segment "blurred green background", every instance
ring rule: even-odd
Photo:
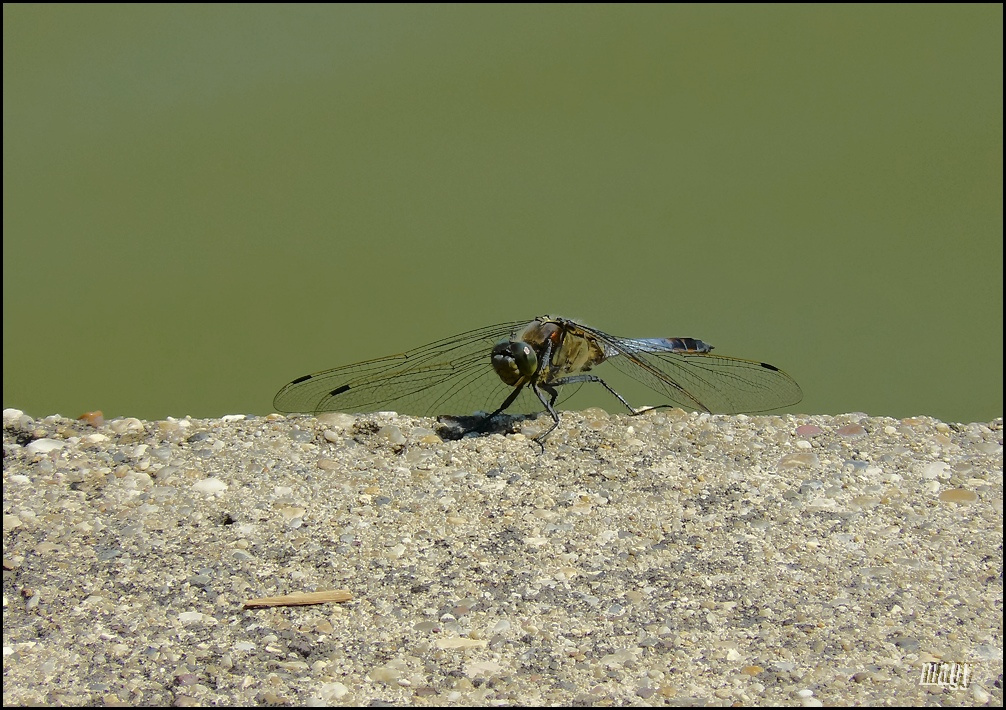
[[[407,349],[469,328],[546,313],[570,316],[618,335],[701,337],[725,354],[769,361],[791,372],[806,392],[797,412],[935,416],[948,421],[985,421],[1003,414],[1002,5],[826,6],[93,6],[4,4],[3,403],[37,416],[101,409],[108,418],[269,413],[274,391],[300,374]]]

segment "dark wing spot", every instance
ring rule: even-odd
[[[343,385],[330,391],[329,395],[334,396],[340,394],[349,390],[351,386],[347,385]]]
[[[290,383],[291,385],[300,383],[308,380],[312,378],[312,375],[305,375],[294,380]]]
[[[776,367],[770,364],[762,362],[761,366],[772,371],[778,371],[780,370]]]

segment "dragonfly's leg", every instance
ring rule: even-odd
[[[553,425],[533,439],[542,447],[542,452],[544,452],[543,440],[559,425],[560,421],[559,417],[553,406],[558,395],[558,391],[554,386],[546,384],[538,385],[531,384],[531,387],[539,399],[546,408],[553,419]],[[542,393],[542,389],[551,396],[546,400]]]
[[[575,375],[562,378],[552,383],[553,386],[557,386],[576,383],[591,382],[599,383],[615,397],[629,410],[632,415],[637,415],[658,407],[644,407],[637,410],[633,407],[616,391],[602,379],[594,375],[583,374],[581,375]]]
[[[544,439],[560,422],[559,417],[554,408],[554,404],[558,396],[558,391],[552,384],[543,384],[532,387],[539,399],[543,404],[553,419],[554,425],[543,434],[539,435],[538,439]],[[542,389],[550,395],[547,402],[541,393]]]
[[[499,408],[492,413],[486,416],[485,419],[473,431],[483,431],[496,416],[502,413],[510,406],[520,393],[524,385],[521,383],[513,389],[513,390]]]

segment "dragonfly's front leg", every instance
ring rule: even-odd
[[[484,431],[484,428],[498,415],[504,412],[515,400],[524,386],[523,382],[519,382],[517,386],[512,391],[497,410],[486,416],[482,423],[474,431]]]
[[[531,386],[536,395],[545,407],[553,419],[553,425],[544,432],[534,437],[534,441],[540,445],[544,453],[543,440],[559,425],[560,421],[559,416],[553,407],[558,395],[558,391],[553,384],[544,384],[538,385],[532,384]],[[542,396],[542,389],[550,395],[548,401]]]

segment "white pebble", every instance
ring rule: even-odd
[[[24,412],[20,410],[12,408],[7,408],[3,410],[3,422],[5,426],[15,425],[19,423],[23,415],[24,417]]]
[[[945,478],[949,477],[949,466],[944,462],[937,461],[924,465],[920,472],[922,477],[928,479]]]
[[[317,416],[317,420],[320,424],[337,429],[344,429],[353,425],[356,421],[356,417],[350,414],[338,412],[331,412],[322,414]]]
[[[468,677],[473,678],[480,676],[490,677],[499,674],[504,668],[500,663],[489,660],[470,663],[465,668],[465,673]]]
[[[199,623],[207,623],[214,626],[217,623],[214,617],[195,611],[190,611],[188,612],[181,612],[178,616],[179,621],[184,624]]]
[[[208,478],[197,481],[191,485],[192,490],[210,495],[222,493],[228,488],[227,484],[217,478]]]
[[[346,685],[338,682],[333,682],[329,683],[323,683],[319,689],[319,694],[321,699],[326,702],[330,702],[341,699],[347,695],[349,691]]]
[[[124,434],[132,432],[140,432],[144,431],[144,423],[135,417],[126,418],[113,420],[110,424],[112,431],[117,434]]]
[[[42,438],[31,442],[25,448],[26,452],[30,454],[44,454],[54,450],[60,449],[64,447],[66,442],[61,441],[49,438]]]
[[[387,440],[394,444],[404,444],[406,439],[400,428],[394,425],[385,425],[377,432],[377,436]]]
[[[987,704],[991,699],[991,695],[986,690],[976,683],[973,683],[971,687],[973,697],[976,703],[981,704]]]

